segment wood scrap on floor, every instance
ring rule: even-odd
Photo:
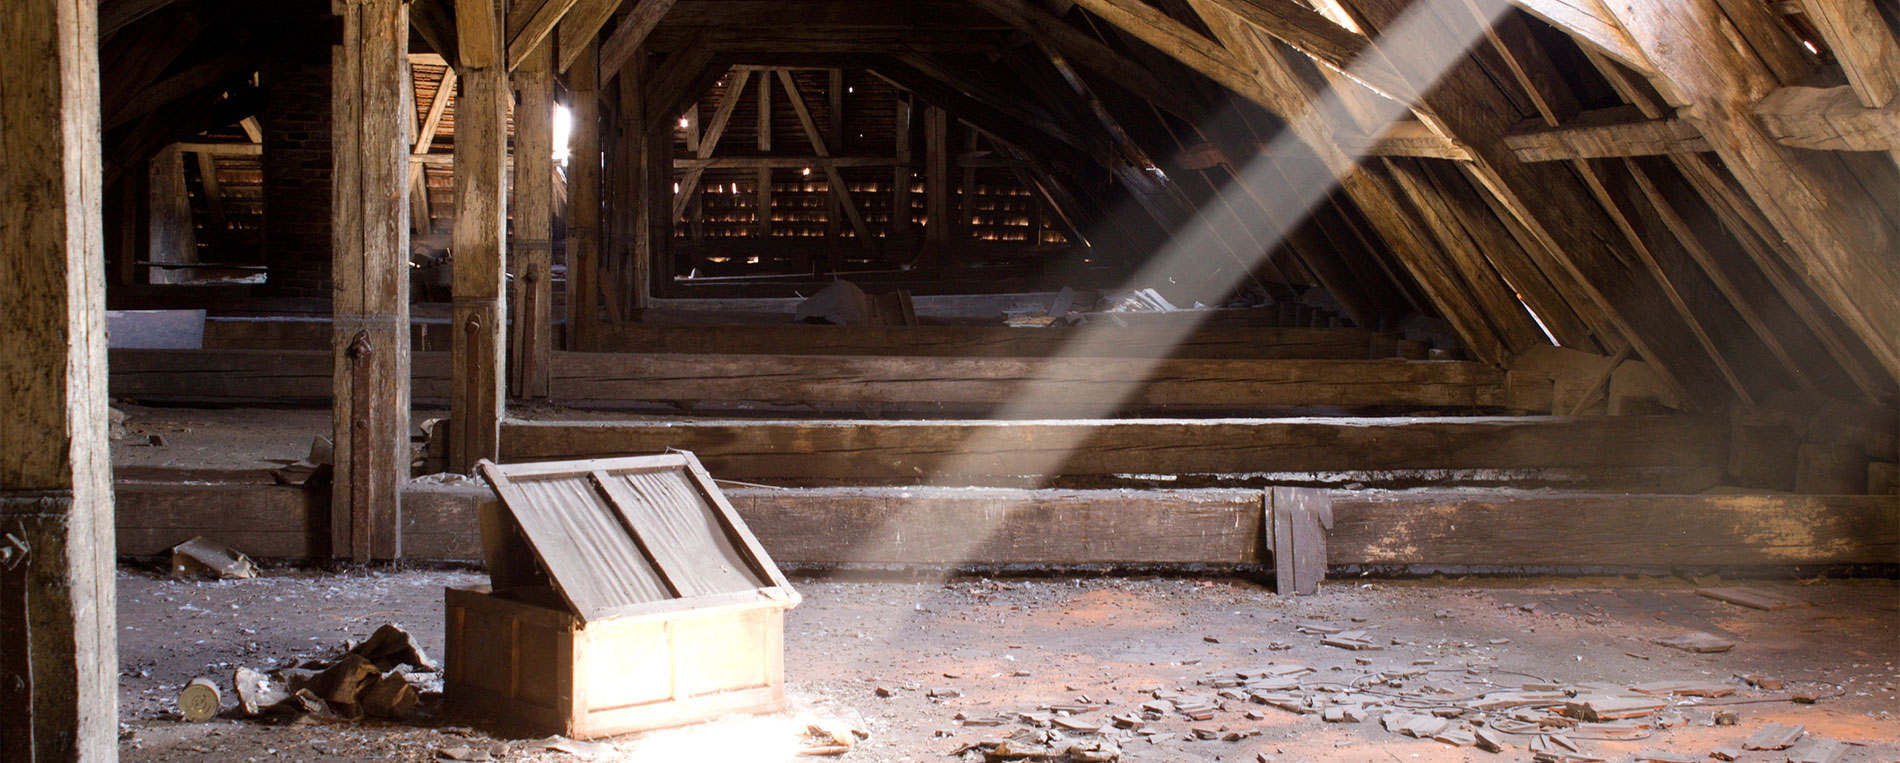
[[[1709,598],[1759,610],[1777,610],[1807,605],[1805,600],[1764,590],[1736,587],[1706,588],[1696,588],[1695,593]]]
[[[1806,732],[1804,725],[1787,725],[1771,722],[1746,738],[1741,745],[1744,750],[1782,750],[1793,746]]]
[[[1730,651],[1735,645],[1733,641],[1705,633],[1698,632],[1657,639],[1653,643],[1668,647],[1696,653],[1716,653]]]

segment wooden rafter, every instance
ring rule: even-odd
[[[826,164],[823,168],[827,177],[827,184],[833,196],[837,198],[843,212],[849,221],[861,245],[868,250],[875,250],[876,244],[835,164]],[[790,71],[782,70],[778,72],[778,78],[791,102],[794,112],[805,135],[819,157],[830,157],[830,151],[821,135]]]
[[[730,118],[742,96],[752,74],[748,69],[731,72],[731,79],[715,109],[713,117],[705,126],[703,135],[699,138],[695,158],[699,160],[710,160],[724,134]],[[671,218],[676,221],[682,219],[690,200],[696,193],[700,179],[708,165],[695,164],[685,167],[686,172],[674,200]]]
[[[533,6],[523,3],[511,11],[509,21],[509,38],[507,42],[507,66],[510,71],[515,70],[535,48],[553,32],[559,22],[576,4],[578,0],[542,0]],[[519,13],[529,14],[516,23],[516,18]],[[527,11],[532,6],[532,12]]]
[[[1576,118],[1555,127],[1540,119],[1531,126],[1518,128],[1504,138],[1504,142],[1522,161],[1533,162],[1707,152],[1711,148],[1695,126],[1678,117],[1648,118],[1634,107],[1618,107],[1579,114]]]
[[[619,71],[626,61],[641,47],[660,21],[674,5],[674,0],[640,0],[622,19],[620,23],[600,46],[601,66],[606,78],[610,78]]]

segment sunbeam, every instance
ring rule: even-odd
[[[1296,224],[1327,198],[1347,166],[1329,163],[1305,146],[1305,137],[1334,135],[1347,105],[1336,81],[1299,112],[1281,114],[1287,125],[1260,154],[1237,169],[1235,176],[1165,247],[1124,284],[1126,289],[1173,281],[1187,303],[1216,304],[1242,282],[1284,237],[1286,229],[1274,223]],[[1382,66],[1413,73],[1414,92],[1421,92],[1458,61],[1508,5],[1502,0],[1419,0],[1366,50]],[[1054,406],[1077,413],[1072,418],[1099,419],[1118,411],[1176,346],[1197,329],[1196,321],[1181,321],[1156,329],[1165,337],[1153,355],[1117,360],[1118,378],[1080,388],[1075,380],[1038,376],[1025,380],[992,419],[1005,422],[1033,420]],[[963,475],[979,470],[975,461],[1004,457],[1034,486],[1046,485],[1086,437],[1081,429],[1031,442],[1007,427],[979,427],[959,452],[947,455],[925,479],[927,485],[949,487],[968,483]],[[916,526],[928,525],[929,503],[917,501],[887,517],[880,530],[856,543],[851,558],[879,558],[872,550],[896,544]],[[1119,355],[1105,350],[1121,342],[1115,327],[1085,326],[1053,357],[1059,361]],[[972,518],[941,557],[965,559],[1009,518],[1007,509]],[[1411,111],[1414,105],[1384,97],[1356,105],[1360,122],[1374,126],[1367,134],[1376,135]],[[1225,256],[1221,241],[1256,240],[1264,243],[1246,268],[1220,267],[1211,259]],[[1238,208],[1255,200],[1264,201],[1267,214],[1251,220],[1211,212],[1226,203]],[[1360,70],[1374,65],[1357,63],[1342,74],[1363,81]],[[1442,44],[1447,26],[1459,44]]]

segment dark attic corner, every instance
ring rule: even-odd
[[[496,760],[712,761],[1430,761],[1849,763],[1900,761],[1900,4],[1869,0],[7,0],[0,26],[0,761]]]

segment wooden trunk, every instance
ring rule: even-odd
[[[495,594],[486,586],[446,589],[446,697],[458,709],[524,723],[576,739],[591,739],[687,724],[731,714],[783,710],[783,613],[793,602],[766,600],[720,606],[682,601],[672,610],[585,624],[568,611],[551,589],[509,589]]]

